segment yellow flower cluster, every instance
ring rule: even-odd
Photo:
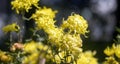
[[[48,46],[46,45],[44,45],[40,42],[31,41],[29,42],[24,44],[24,49],[23,47],[24,54],[29,53],[30,55],[24,57],[22,63],[25,64],[36,64],[39,63],[37,62],[41,60],[39,58],[40,56],[47,59],[48,60],[54,57],[49,54],[51,54],[51,50],[49,49],[48,51]],[[46,55],[46,53],[47,53],[47,54]]]
[[[21,29],[20,28],[16,23],[13,23],[9,25],[3,27],[2,30],[6,33],[14,31],[17,32]]]
[[[38,29],[42,29],[46,30],[48,28],[54,28],[55,26],[54,25],[55,21],[53,20],[55,16],[56,12],[57,11],[53,11],[51,10],[53,9],[49,8],[44,7],[43,9],[37,9],[35,13],[35,15],[34,13],[31,17],[31,19],[34,19]]]
[[[50,19],[56,18],[55,17],[55,13],[56,15],[57,11],[54,11],[50,8],[42,7],[44,8],[40,8],[36,10],[35,14],[32,15],[31,18],[37,21],[39,18]]]
[[[11,56],[7,54],[5,54],[7,53],[0,50],[0,61],[4,62],[8,62],[12,61],[12,56]]]
[[[48,39],[52,45],[55,45],[59,47],[61,46],[61,43],[60,43],[62,40],[63,35],[63,31],[61,29],[57,28],[50,28],[52,29],[47,28],[49,29],[45,30],[48,35],[49,35],[48,38]]]
[[[31,53],[37,52],[38,44],[36,42],[32,41],[31,42],[24,44],[24,49],[23,47],[24,52]]]
[[[88,32],[87,30],[88,26],[87,21],[81,16],[77,14],[72,14],[74,15],[69,16],[67,20],[65,20],[61,26],[64,30],[65,29],[67,28],[71,31],[70,32],[78,33],[79,34],[84,34]]]
[[[55,23],[54,19],[56,12],[57,11],[53,11],[49,8],[47,8],[43,7],[45,8],[36,10],[35,15],[34,13],[31,17],[31,19],[34,19],[36,23],[38,29],[42,29],[47,33],[48,37],[48,39],[51,45],[58,47],[58,49],[62,50],[61,51],[65,50],[70,51],[72,55],[76,58],[78,57],[78,53],[79,55],[82,51],[82,47],[81,49],[82,45],[82,41],[80,37],[80,34],[84,34],[88,31],[87,30],[88,25],[86,20],[81,16],[77,14],[72,15],[74,16],[69,16],[68,20],[64,22],[61,26],[62,27],[60,27],[55,26],[54,22]],[[70,34],[68,31],[68,33],[64,32],[65,27],[66,28],[69,28],[70,30],[75,32],[74,34]]]
[[[27,56],[23,59],[22,64],[37,64],[38,62],[39,57],[39,53],[32,53],[31,55]]]
[[[55,55],[55,59],[54,60],[55,60],[54,62],[56,62],[57,64],[60,64],[61,62],[67,62],[65,64],[70,64],[72,60],[73,62],[72,64],[98,64],[98,62],[97,60],[94,56],[97,53],[94,51],[93,53],[92,51],[85,51],[85,52],[80,53],[80,55],[78,55],[79,56],[76,61],[73,61],[73,60],[75,60],[73,56],[71,56],[70,55],[66,57],[65,53],[68,53],[69,52],[61,51],[60,53],[57,54],[57,55]],[[64,59],[66,59],[65,61]],[[61,59],[63,59],[61,60]],[[66,57],[66,58],[65,57]]]
[[[18,14],[21,12],[25,11],[28,12],[30,8],[31,10],[32,6],[32,5],[37,6],[38,5],[38,1],[40,0],[14,0],[11,2],[12,8],[13,9],[15,9]]]
[[[50,8],[42,7],[44,8],[38,7],[38,1],[40,0],[15,0],[11,2],[12,6],[12,9],[15,9],[18,14],[24,12],[29,12],[29,9],[32,9],[32,5],[36,7],[36,12],[34,14],[33,13],[29,19],[33,19],[35,21],[36,25],[36,30],[44,30],[45,34],[47,34],[47,42],[44,44],[41,43],[43,42],[39,42],[31,41],[27,43],[23,44],[22,51],[25,53],[23,54],[29,53],[29,55],[28,56],[24,56],[22,63],[25,64],[37,64],[38,61],[39,63],[39,58],[40,56],[47,59],[45,60],[48,61],[50,60],[50,62],[53,61],[53,63],[61,64],[62,63],[67,64],[71,63],[75,64],[97,64],[97,60],[93,57],[95,55],[91,52],[88,52],[82,53],[82,40],[80,36],[81,34],[83,35],[88,32],[87,30],[88,26],[87,22],[83,17],[78,14],[73,14],[70,16],[69,16],[67,20],[64,20],[63,24],[59,27],[55,25],[55,21],[56,22],[54,19],[57,12],[58,11],[54,11]],[[4,28],[5,33],[6,32],[13,31],[18,31],[19,30],[15,28],[14,30],[13,29],[9,30]],[[68,28],[68,31],[64,31],[67,30]],[[76,63],[75,62],[76,60]]]
[[[115,54],[119,59],[120,57],[120,50],[119,52],[120,48],[120,44],[117,45],[113,44],[111,48],[109,47],[107,47],[104,51],[104,52],[107,56],[111,56]]]
[[[24,44],[24,46],[23,51],[27,53],[31,53],[38,52],[40,50],[46,51],[48,48],[48,46],[46,45],[44,45],[40,42],[31,41],[29,42]]]
[[[98,64],[97,60],[98,59],[94,58],[95,52],[87,51],[82,53],[78,56],[80,56],[78,60],[77,58],[77,64]]]
[[[119,64],[119,62],[115,60],[115,58],[111,56],[109,57],[108,58],[107,56],[106,61],[103,62],[103,64]]]
[[[69,51],[73,53],[71,54],[73,54],[75,58],[82,52],[82,48],[79,47],[82,47],[82,41],[79,35],[75,35],[65,34],[63,37],[62,41],[63,43],[61,47],[63,50],[69,50]]]
[[[110,57],[106,57],[106,61],[103,62],[103,64],[119,64],[119,60],[117,60],[120,59],[120,44],[115,45],[114,43],[112,46],[113,47],[107,47],[104,51],[104,53],[108,56]],[[115,56],[116,56],[116,57],[115,58]],[[116,59],[116,58],[117,58],[117,59]]]

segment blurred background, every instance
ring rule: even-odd
[[[114,40],[117,34],[116,27],[120,27],[120,17],[119,19],[120,13],[120,0],[51,0],[40,0],[39,4],[42,6],[44,6],[54,9],[52,10],[57,10],[58,12],[55,19],[57,20],[56,25],[60,26],[59,25],[63,22],[60,22],[64,19],[62,18],[67,19],[68,16],[71,15],[72,12],[74,12],[81,15],[82,16],[88,21],[89,27],[89,34],[87,34],[88,38],[83,38],[83,49],[86,50],[96,50],[97,52],[96,56],[99,60],[100,62],[104,60],[105,55],[103,54],[103,50],[105,49],[107,45],[112,45],[110,44],[114,43],[113,38]],[[2,49],[6,50],[5,47],[6,49],[5,43],[7,39],[9,39],[8,35],[4,34],[2,30],[2,27],[8,24],[10,24],[17,21],[17,24],[18,22],[20,26],[24,26],[29,27],[33,24],[25,25],[27,24],[26,22],[22,22],[20,16],[15,14],[15,11],[12,11],[11,8],[11,3],[10,5],[11,0],[0,0],[0,49]],[[21,30],[22,32],[20,33],[24,36],[23,37],[26,35],[26,30],[22,28]],[[13,35],[13,39],[15,39],[18,37],[12,33]]]

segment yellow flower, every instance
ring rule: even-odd
[[[116,47],[114,43],[111,48],[109,47],[107,47],[104,51],[104,53],[108,56],[114,55]]]
[[[73,60],[72,56],[67,56],[66,61],[67,63],[71,63],[72,60],[73,62]]]
[[[73,48],[77,47],[79,47],[77,48],[82,47],[82,41],[79,35],[77,35],[65,34],[62,38],[63,43],[63,47],[65,43],[66,45],[69,47],[64,46],[66,47],[63,49],[68,49],[68,47],[70,48],[72,49],[69,50],[73,51],[72,47]]]
[[[35,14],[32,15],[31,18],[34,19],[37,26],[37,29],[42,29],[47,30],[49,28],[54,28],[55,27],[54,23],[56,22],[52,19],[54,19],[56,12],[57,11],[53,11],[51,10],[53,9],[49,8],[44,7],[43,9],[37,9],[35,13]]]
[[[114,50],[112,48],[108,47],[104,50],[104,53],[108,56],[110,56],[114,54]]]
[[[0,58],[0,60],[4,62],[8,62],[12,60],[12,57],[9,55],[2,55]]]
[[[28,10],[32,8],[31,6],[33,5],[36,6],[38,5],[38,1],[40,0],[14,0],[11,2],[12,8],[13,9],[15,9],[18,14],[21,12],[25,11],[28,12]]]
[[[120,58],[120,44],[118,45],[117,45],[114,51],[115,51],[115,55],[119,58]]]
[[[37,44],[39,46],[37,46],[39,50],[43,51],[47,51],[48,47],[47,45],[43,45],[41,42]]]
[[[40,29],[48,30],[46,29],[50,28],[54,28],[55,27],[54,23],[56,22],[52,19],[40,18],[37,20],[35,21],[37,22],[35,22],[37,26],[38,31]]]
[[[52,62],[56,62],[58,64],[62,63],[61,62],[61,60],[59,56],[57,55],[55,55],[55,61]]]
[[[87,52],[84,52],[80,54],[78,59],[77,60],[77,64],[98,64],[97,59],[94,57],[95,53],[90,51],[85,51]],[[75,63],[74,62],[74,64],[75,64]]]
[[[72,14],[74,15],[69,16],[67,20],[63,22],[64,23],[60,26],[64,29],[68,28],[70,31],[71,32],[77,33],[80,34],[84,34],[88,32],[87,30],[88,26],[88,24],[86,20],[81,16],[77,14]]]
[[[32,53],[32,54],[23,58],[22,64],[37,64],[38,62],[39,57],[39,53]]]
[[[36,42],[32,41],[31,42],[24,44],[24,49],[23,47],[24,52],[31,53],[33,53],[37,51],[38,46]]]
[[[59,47],[61,45],[60,41],[61,43],[62,39],[63,33],[61,29],[57,28],[50,28],[44,31],[48,34],[48,40],[53,44],[51,45],[55,45]]]
[[[105,62],[102,63],[104,64],[118,64],[120,63],[116,61],[115,58],[110,56],[111,57],[107,57]]]
[[[61,41],[62,39],[62,43],[60,48],[63,50],[67,50],[71,52],[71,54],[75,57],[73,58],[78,58],[78,56],[82,51],[82,47],[81,49],[82,45],[82,41],[79,35],[76,35],[66,34],[62,37]]]
[[[7,53],[0,50],[0,61],[7,62],[12,61],[12,56],[11,56],[7,54],[5,54]]]
[[[36,14],[34,14],[30,17],[35,20],[39,19],[40,18],[53,19],[54,18],[56,13],[57,13],[57,11],[53,11],[51,8],[47,8],[45,7],[41,9],[37,9],[35,13]]]
[[[50,49],[48,49],[47,52],[46,56],[45,54],[46,61],[53,60],[50,58],[54,58],[53,55],[53,51]]]
[[[2,30],[6,33],[14,31],[17,32],[20,30],[20,27],[15,23],[8,25],[2,28]]]
[[[58,54],[56,54],[54,58],[55,58],[55,61],[52,62],[57,62],[55,63],[60,64],[62,61],[65,62],[61,59],[64,59],[65,55],[65,51],[63,51],[59,52]]]

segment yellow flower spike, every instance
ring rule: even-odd
[[[15,9],[17,13],[18,14],[24,11],[28,12],[28,10],[32,8],[31,6],[33,5],[38,7],[38,1],[40,0],[14,0],[11,2],[12,8],[13,9]]]
[[[63,22],[64,23],[60,26],[64,29],[69,28],[69,30],[75,32],[73,33],[84,34],[88,32],[87,30],[88,26],[88,25],[87,21],[81,16],[77,14],[72,14],[74,15],[69,16],[67,20]]]
[[[7,33],[10,32],[14,31],[17,32],[20,30],[20,27],[15,23],[8,25],[2,28],[3,32]]]

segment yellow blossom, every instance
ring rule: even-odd
[[[105,54],[109,56],[114,55],[115,51],[115,47],[116,49],[115,44],[113,44],[111,48],[109,47],[107,47],[104,51]]]
[[[0,50],[0,61],[7,62],[13,61],[12,60],[12,56],[11,56],[7,54],[5,54],[7,53]]]
[[[52,19],[40,18],[37,20],[35,21],[37,22],[35,22],[37,26],[37,29],[42,29],[47,30],[49,28],[54,28],[55,27],[54,23],[56,22]]]
[[[84,52],[80,54],[78,59],[77,60],[77,64],[98,64],[97,59],[94,57],[95,53],[90,51],[85,51],[87,52]],[[75,64],[75,63],[74,62],[74,64]]]
[[[6,33],[14,31],[17,32],[21,29],[20,28],[16,23],[12,23],[12,24],[6,26],[1,29]]]
[[[22,64],[37,64],[39,59],[39,53],[32,53],[32,54],[23,58]]]
[[[119,58],[120,58],[120,44],[118,45],[116,45],[116,47],[114,51],[115,51],[115,55]]]
[[[62,38],[63,44],[65,44],[69,47],[64,46],[67,47],[64,49],[68,49],[68,47],[71,48],[78,47],[82,47],[82,41],[79,35],[77,35],[65,34]],[[71,51],[73,50],[72,48]]]
[[[65,51],[63,51],[59,52],[59,53],[55,55],[55,59],[53,60],[56,60],[52,62],[57,62],[55,63],[60,64],[61,62],[65,62],[61,59],[64,59],[65,55]]]
[[[88,26],[88,24],[86,20],[81,16],[77,14],[72,14],[74,15],[69,16],[67,20],[63,22],[64,23],[60,26],[64,29],[68,28],[70,31],[71,31],[75,33],[82,34],[84,34],[88,32],[87,30]]]
[[[72,56],[67,56],[66,61],[67,63],[71,63],[72,60],[73,62],[73,60]]]
[[[109,47],[107,47],[104,51],[105,54],[109,56],[113,55],[114,54],[114,50]]]
[[[57,28],[49,28],[46,30],[45,31],[48,35],[48,39],[53,45],[60,46],[62,44],[60,43],[62,40],[63,33],[61,29]]]
[[[53,9],[49,8],[44,7],[43,9],[37,9],[35,13],[35,14],[32,15],[31,18],[34,19],[37,26],[37,29],[42,29],[47,30],[49,28],[54,28],[55,27],[54,23],[56,22],[52,19],[54,19],[56,12],[57,11],[53,11],[51,10]]]
[[[45,55],[46,61],[48,61],[52,59],[50,58],[54,58],[52,54],[54,52],[50,49],[49,48],[46,52],[48,53]]]
[[[60,48],[63,50],[69,50],[72,54],[74,57],[75,58],[77,58],[80,53],[82,52],[82,47],[81,49],[82,45],[82,41],[79,35],[77,35],[65,34],[62,38],[62,43]]]
[[[110,56],[111,57],[107,57],[105,62],[102,63],[104,64],[118,64],[120,63],[116,61],[114,57]]]
[[[38,5],[38,1],[40,0],[14,0],[11,2],[12,8],[13,9],[15,9],[18,14],[21,12],[25,11],[28,12],[28,10],[32,8],[32,5],[37,6]]]
[[[51,19],[49,18],[53,19],[54,18],[56,13],[57,13],[57,11],[53,11],[51,8],[47,8],[45,7],[41,9],[37,9],[35,13],[36,14],[34,14],[30,17],[35,20],[40,19],[38,18],[42,18]]]
[[[39,49],[43,51],[47,51],[48,47],[47,45],[44,45],[41,43],[36,44],[39,45],[37,46],[38,48]]]
[[[32,41],[31,42],[24,44],[24,46],[23,50],[28,53],[33,53],[37,51],[38,46],[36,42]]]

